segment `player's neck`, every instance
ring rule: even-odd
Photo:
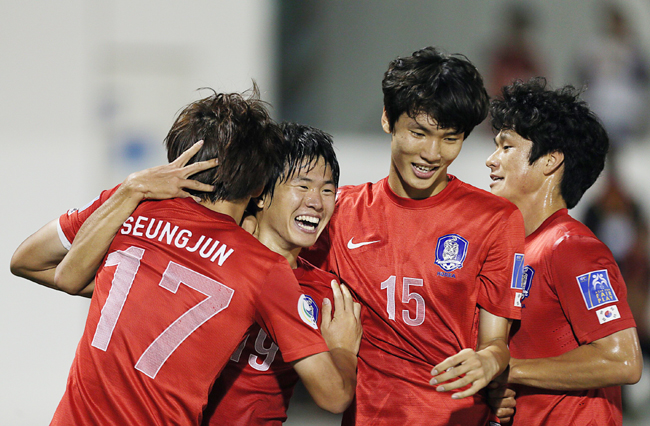
[[[449,182],[449,178],[446,174],[442,175],[429,186],[425,188],[415,188],[409,185],[407,181],[402,178],[396,168],[392,164],[388,177],[388,184],[391,190],[399,197],[417,200],[426,199],[435,196],[444,190]]]
[[[559,187],[557,190],[539,191],[529,195],[527,198],[516,203],[524,218],[525,232],[526,236],[528,236],[537,230],[545,220],[559,210],[567,207],[566,203],[559,192]]]
[[[300,253],[302,247],[298,247],[291,244],[279,237],[276,233],[267,231],[266,229],[262,230],[259,226],[254,234],[254,235],[259,241],[272,251],[281,255],[286,258],[292,269],[297,269],[297,259]]]
[[[241,222],[243,214],[247,205],[248,205],[249,199],[231,201],[219,200],[214,202],[206,201],[201,201],[200,204],[205,207],[213,211],[230,216],[239,224]]]
[[[301,250],[301,248],[296,248],[296,249],[285,251],[287,252],[281,253],[287,260],[292,269],[296,269],[297,267],[297,259]]]

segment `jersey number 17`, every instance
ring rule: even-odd
[[[228,307],[233,296],[234,290],[212,279],[170,260],[159,282],[159,286],[175,294],[181,283],[185,285],[207,296],[207,297],[184,313],[165,329],[147,348],[136,363],[135,368],[153,379],[169,357],[188,336],[216,314]],[[137,247],[130,248],[113,252],[108,255],[105,266],[117,266],[114,274],[110,291],[102,311],[92,342],[92,346],[103,351],[107,350],[114,330],[132,285],[136,277],[145,250]]]

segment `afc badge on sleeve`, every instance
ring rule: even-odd
[[[300,296],[298,304],[298,310],[300,317],[306,324],[315,329],[318,329],[317,321],[318,319],[319,309],[317,305],[311,296],[305,295],[304,294]]]
[[[588,310],[613,302],[617,302],[618,300],[614,292],[609,279],[607,269],[593,271],[576,277],[584,300]]]
[[[468,241],[456,234],[448,234],[438,239],[435,254],[435,263],[441,267],[444,271],[449,272],[462,268],[465,259],[467,254],[468,245]]]

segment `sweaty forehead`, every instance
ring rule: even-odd
[[[310,161],[308,158],[304,158],[294,170],[288,170],[288,166],[286,171],[291,174],[288,176],[290,180],[301,179],[310,179],[310,175],[316,176],[316,174],[323,177],[326,180],[332,180],[332,169],[330,164],[326,164],[323,157],[318,157]]]
[[[497,141],[508,141],[513,142],[517,141],[521,142],[523,141],[527,141],[527,139],[526,139],[520,135],[513,129],[501,129],[497,135],[496,138]]]

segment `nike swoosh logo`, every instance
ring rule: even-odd
[[[351,238],[347,244],[348,249],[354,249],[367,245],[375,243],[380,242],[380,240],[374,241],[365,242],[355,243],[353,242],[353,238]]]

